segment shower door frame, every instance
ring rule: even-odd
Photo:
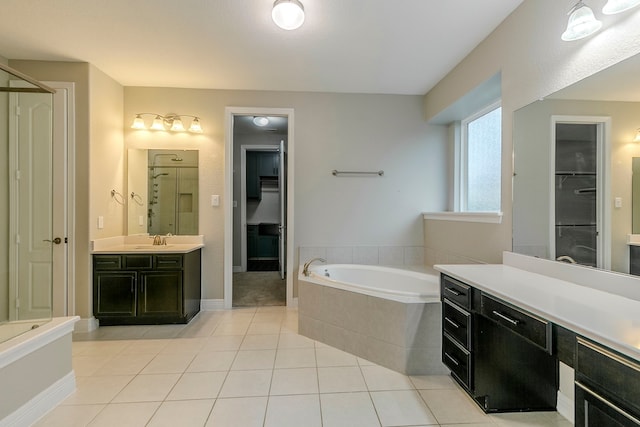
[[[550,122],[551,126],[550,137],[550,149],[549,156],[550,162],[549,189],[549,219],[549,249],[551,259],[556,260],[555,223],[555,194],[556,148],[556,124],[581,124],[597,126],[596,159],[596,249],[597,253],[596,262],[596,268],[611,269],[611,188],[610,147],[611,117],[603,116],[552,115]]]

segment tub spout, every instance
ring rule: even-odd
[[[308,277],[310,275],[309,268],[311,264],[315,261],[319,261],[325,263],[326,263],[326,260],[318,257],[319,258],[314,258],[308,261],[304,264],[303,271],[303,275]]]

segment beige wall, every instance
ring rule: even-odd
[[[125,153],[123,141],[123,122],[124,90],[121,85],[95,67],[90,65],[89,74],[89,85],[90,113],[89,117],[90,133],[90,177],[89,236],[90,240],[123,235],[125,231],[124,227],[127,203],[124,164]],[[104,217],[104,228],[100,229],[98,223],[98,216]],[[117,192],[115,196],[111,195],[112,189]]]
[[[422,246],[423,238],[421,211],[442,209],[446,203],[445,166],[442,161],[447,147],[440,136],[444,130],[428,126],[422,116],[422,96],[404,96],[238,91],[126,87],[125,92],[125,142],[127,148],[176,148],[200,150],[200,233],[205,236],[205,247],[203,251],[203,299],[223,299],[224,213],[224,121],[225,107],[254,107],[293,108],[295,116],[295,175],[295,242],[291,242],[296,249],[300,246]],[[200,135],[131,130],[128,126],[138,112],[194,114],[200,116],[204,132]],[[331,175],[332,169],[349,170],[385,170],[384,178],[336,178]],[[221,206],[212,208],[208,202],[211,194],[220,194]]]
[[[433,224],[425,220],[425,246],[436,248],[446,253],[463,255],[486,262],[497,262],[502,251],[511,249],[512,154],[512,119],[515,110],[639,52],[640,48],[637,41],[640,37],[640,10],[636,9],[615,16],[601,16],[605,26],[600,33],[584,40],[570,43],[561,41],[560,36],[566,27],[568,3],[555,0],[526,0],[500,26],[424,97],[424,114],[427,119],[431,119],[467,92],[500,71],[502,76],[503,145],[502,156],[502,209],[504,213],[503,224],[492,229],[489,241],[483,242],[486,232],[486,225],[470,225],[465,235],[459,235],[459,223],[443,221]],[[443,239],[442,236],[458,234],[457,239]]]

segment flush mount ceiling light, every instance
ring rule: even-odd
[[[155,113],[137,113],[131,126],[132,129],[143,130],[149,129],[154,130],[168,130],[175,132],[183,132],[186,130],[193,133],[202,133],[203,131],[198,117],[189,115],[179,115],[171,113],[169,114],[163,115]],[[142,115],[153,115],[155,117],[150,127],[148,129],[144,121]],[[185,129],[182,120],[183,117],[187,117],[194,118],[189,128]]]
[[[602,10],[603,13],[609,15],[620,13],[630,9],[640,4],[640,0],[608,0]]]
[[[594,15],[592,10],[581,0],[573,6],[573,8],[568,12],[569,16],[567,28],[560,38],[565,41],[573,41],[581,39],[593,34],[599,30],[602,26],[602,22],[597,20]]]
[[[287,30],[294,30],[300,27],[304,22],[305,17],[303,4],[298,0],[275,0],[272,11],[272,20],[281,28]]]
[[[269,120],[267,117],[261,116],[257,116],[253,118],[253,122],[256,126],[263,127],[269,124]]]

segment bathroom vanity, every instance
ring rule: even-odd
[[[125,244],[103,247],[93,251],[93,313],[101,325],[158,324],[187,323],[200,311],[201,289],[201,243],[173,243],[165,245],[139,244]]]
[[[640,306],[640,301],[507,265],[495,265],[444,265],[434,267],[440,271],[443,308],[443,345],[442,360],[450,369],[454,378],[486,412],[555,409],[558,383],[558,360],[575,369],[575,426],[640,426]]]

